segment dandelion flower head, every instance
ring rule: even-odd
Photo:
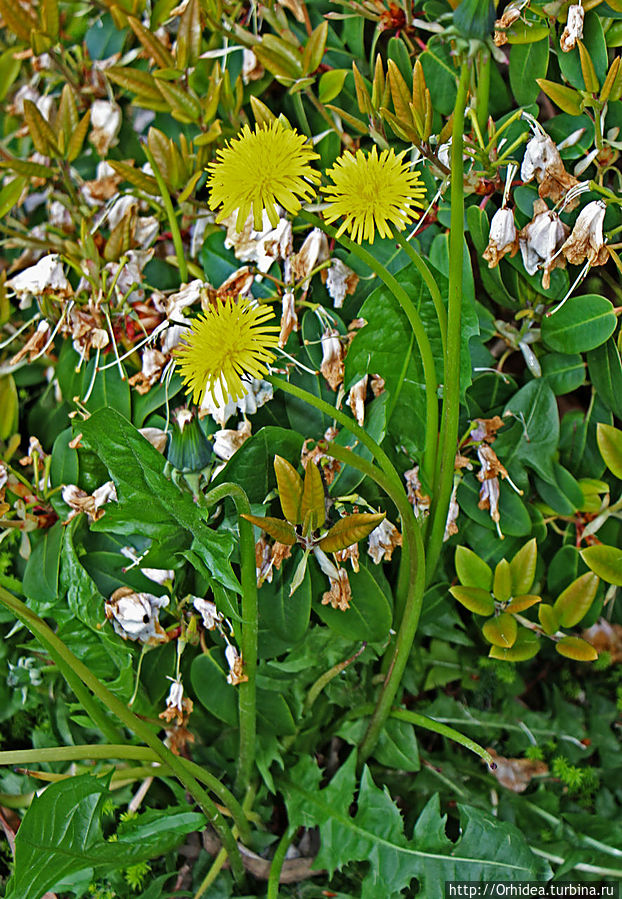
[[[279,328],[265,323],[275,316],[271,307],[254,305],[247,300],[228,297],[223,301],[219,301],[194,320],[191,327],[176,350],[177,362],[183,380],[194,403],[201,404],[206,393],[210,394],[212,401],[218,406],[226,403],[229,398],[235,400],[240,399],[247,393],[241,379],[245,375],[259,379],[267,370],[266,365],[276,357],[270,350],[278,344]]]
[[[379,157],[375,145],[367,156],[360,149],[355,154],[347,153],[341,156],[327,173],[335,183],[322,188],[328,204],[323,216],[329,224],[344,216],[344,220],[337,232],[337,238],[346,231],[359,244],[363,239],[373,243],[376,228],[381,237],[391,237],[391,225],[401,231],[412,220],[418,216],[417,209],[422,209],[425,191],[418,172],[410,171],[408,162],[403,161],[405,151],[395,156],[393,148],[383,150]]]
[[[245,124],[240,137],[234,139],[223,149],[217,150],[217,161],[208,165],[209,180],[208,185],[211,189],[209,204],[212,211],[221,207],[216,220],[221,221],[237,210],[236,230],[241,231],[252,210],[255,230],[262,230],[262,210],[266,211],[272,227],[277,227],[279,218],[275,204],[279,204],[293,216],[302,208],[300,198],[309,201],[315,194],[314,184],[320,182],[320,174],[311,167],[311,161],[320,157],[312,149],[305,136],[285,127],[277,119],[268,126],[256,126],[254,133]]]

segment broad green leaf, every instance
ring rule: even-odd
[[[542,375],[548,382],[555,395],[563,395],[574,391],[585,382],[585,364],[580,354],[568,354],[552,352],[547,354],[541,359]]]
[[[109,796],[107,778],[99,778],[88,774],[71,778],[49,785],[41,795],[35,797],[20,826],[15,842],[15,872],[7,886],[6,899],[38,899],[59,882],[70,875],[86,869],[118,870],[163,854],[176,847],[186,834],[200,830],[206,821],[203,815],[180,808],[169,808],[165,816],[153,809],[120,826],[117,840],[110,842],[103,838],[101,823],[104,804]]]
[[[27,178],[20,176],[8,182],[0,191],[0,218],[4,218],[10,211],[17,202],[23,190],[27,183]]]
[[[328,532],[319,543],[320,548],[325,552],[333,553],[346,548],[368,536],[385,518],[385,513],[354,513],[339,520]]]
[[[322,74],[319,81],[318,92],[319,102],[326,103],[330,102],[338,96],[342,89],[346,78],[349,73],[347,69],[333,69]]]
[[[16,431],[18,423],[19,406],[18,395],[13,376],[10,374],[0,376],[0,440],[6,440]]]
[[[542,78],[537,78],[536,82],[541,90],[558,106],[565,112],[569,114],[578,116],[582,113],[583,109],[581,96],[578,91],[554,81],[552,81]]]
[[[551,635],[557,631],[559,627],[559,621],[552,605],[541,603],[538,607],[538,615],[539,621],[546,634]]]
[[[540,649],[540,640],[536,634],[526,628],[521,627],[518,632],[516,640],[512,647],[506,648],[493,645],[489,652],[489,657],[497,660],[513,662],[520,662],[528,660],[534,657]]]
[[[217,486],[221,483],[229,481],[239,484],[245,491],[252,503],[262,503],[267,495],[276,485],[273,464],[274,458],[277,454],[297,463],[299,459],[303,441],[302,435],[286,428],[268,426],[262,428],[241,446],[224,468],[214,480],[211,486]]]
[[[511,577],[511,592],[512,596],[516,597],[521,594],[527,594],[532,587],[535,575],[537,559],[537,545],[535,537],[527,543],[515,554],[510,563]]]
[[[429,899],[443,899],[445,881],[467,878],[477,882],[501,879],[504,883],[526,879],[545,880],[549,875],[548,864],[532,854],[523,835],[514,826],[468,806],[459,806],[461,822],[459,840],[453,843],[445,833],[446,818],[440,814],[438,795],[431,798],[416,822],[411,840],[405,836],[402,815],[386,790],[378,789],[368,769],[364,768],[357,797],[355,816],[350,815],[357,782],[355,775],[356,759],[353,753],[327,786],[320,790],[322,774],[311,758],[302,759],[279,784],[284,794],[290,823],[294,826],[319,826],[321,845],[315,864],[332,872],[351,862],[361,861],[369,863],[362,884],[361,899],[398,896],[417,879],[419,894]]]
[[[485,591],[489,591],[492,587],[492,570],[488,564],[475,553],[466,546],[457,546],[455,556],[455,565],[458,576],[463,586],[480,588]]]
[[[593,387],[598,393],[602,401],[618,418],[622,418],[622,364],[615,340],[612,336],[603,344],[587,354],[588,367]]]
[[[112,409],[101,409],[80,425],[85,439],[96,452],[109,471],[117,486],[120,512],[126,502],[132,503],[136,514],[142,507],[142,518],[174,522],[191,534],[214,578],[228,588],[239,591],[240,587],[231,567],[229,558],[233,550],[233,537],[225,532],[218,532],[208,527],[189,492],[184,493],[164,476],[165,460],[128,420]],[[139,518],[135,533],[141,533],[141,518]]]
[[[324,486],[318,467],[313,461],[309,460],[306,465],[300,509],[300,515],[305,531],[313,532],[324,524],[326,513]]]
[[[609,425],[599,422],[596,428],[598,447],[603,458],[607,466],[617,478],[622,479],[622,431]]]
[[[514,597],[506,608],[507,611],[513,614],[515,613],[519,613],[527,609],[540,602],[541,602],[541,596],[530,594],[521,594]]]
[[[494,572],[493,591],[494,595],[499,602],[507,602],[512,595],[512,583],[513,579],[510,564],[506,559],[502,559],[497,565]]]
[[[435,42],[431,47],[429,43],[427,49],[417,57],[422,65],[427,85],[434,88],[433,95],[433,104],[442,116],[451,114],[455,103],[457,88],[456,71],[452,61],[450,50],[446,44]]]
[[[505,612],[487,620],[482,627],[482,632],[485,638],[491,643],[502,648],[509,648],[513,646],[517,637],[518,628],[516,620],[511,614]]]
[[[59,521],[50,528],[43,531],[36,543],[31,536],[33,547],[23,575],[23,590],[29,601],[29,606],[40,615],[53,606],[58,599],[58,585],[59,579],[61,546],[64,533],[63,524]]]
[[[542,340],[549,348],[567,354],[586,352],[594,349],[604,343],[616,329],[617,321],[611,302],[603,296],[591,294],[586,296],[571,297],[560,310],[549,316],[542,319]]]
[[[242,517],[263,530],[276,540],[286,545],[291,546],[296,543],[296,535],[293,527],[290,523],[274,517],[267,516],[263,517],[242,513]]]
[[[311,571],[314,597],[314,610],[324,623],[338,634],[355,642],[361,641],[376,642],[383,640],[387,637],[392,621],[391,609],[385,595],[367,569],[361,566],[359,572],[347,571],[351,590],[350,608],[344,611],[321,604],[321,597],[329,588],[328,578],[318,571],[317,565],[313,564]]]
[[[257,727],[259,733],[277,735],[292,735],[296,733],[295,724],[287,702],[281,694],[272,690],[257,689]]]
[[[492,0],[461,0],[453,14],[453,24],[461,36],[469,40],[473,39],[482,41],[489,37],[492,31],[495,18],[495,5]]]
[[[603,544],[596,544],[581,551],[581,556],[583,560],[596,575],[608,583],[613,584],[618,586],[622,586],[622,549],[616,547]]]
[[[274,466],[280,502],[284,518],[292,524],[302,524],[301,506],[303,491],[303,480],[291,463],[279,455],[275,455]]]
[[[502,480],[499,508],[501,517],[501,529],[504,535],[523,537],[530,535],[532,530],[532,523],[524,501]],[[478,508],[480,482],[469,472],[464,477],[457,496],[460,509],[472,520],[490,530],[495,530],[495,525],[490,516],[490,511]]]
[[[545,380],[538,378],[529,382],[517,392],[507,404],[504,410],[504,417],[511,413],[514,423],[510,426],[506,425],[500,432],[494,445],[495,451],[504,465],[512,473],[513,466],[526,466],[532,469],[545,480],[554,482],[553,459],[556,452],[559,435],[559,416],[555,397]]]
[[[290,597],[289,591],[290,583],[300,554],[295,553],[293,558],[285,560],[280,571],[274,571],[272,581],[263,583],[258,593],[259,613],[259,658],[270,658],[279,655],[299,642],[304,636],[309,625],[311,606],[311,579],[308,567],[304,577],[294,596]]]
[[[547,72],[549,55],[549,40],[548,35],[542,39],[522,44],[513,44],[510,54],[509,75],[510,83],[517,105],[528,106],[536,100],[540,90],[535,78],[545,78]]]
[[[302,60],[302,74],[307,75],[314,73],[321,63],[325,50],[328,33],[328,23],[325,19],[313,31],[306,40]]]
[[[589,610],[596,595],[598,584],[598,577],[589,571],[575,580],[558,596],[554,604],[553,608],[561,626],[566,628],[576,626]]]
[[[195,657],[191,667],[191,680],[194,693],[201,704],[215,717],[232,727],[238,727],[238,694],[236,688],[227,682],[226,675],[227,667],[223,652],[218,649],[211,649],[207,652]]]
[[[457,586],[450,587],[449,593],[465,607],[476,614],[487,616],[494,614],[495,608],[495,602],[489,591],[484,589],[473,586]]]
[[[588,642],[578,637],[572,636],[566,636],[555,644],[556,651],[561,655],[567,658],[577,661],[594,661],[598,658],[598,654],[595,648]]]

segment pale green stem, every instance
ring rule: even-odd
[[[0,766],[25,765],[36,763],[41,764],[49,762],[89,760],[105,760],[118,759],[148,762],[161,762],[156,753],[147,746],[139,746],[127,744],[93,744],[23,750],[0,751]],[[204,783],[220,800],[228,809],[244,841],[248,842],[250,835],[247,819],[242,807],[231,791],[206,769],[188,759],[179,756],[180,763],[200,782]],[[152,774],[158,773],[157,769],[151,769]],[[169,771],[169,767],[163,767],[162,771]]]
[[[426,419],[425,442],[422,464],[422,471],[426,485],[431,490],[433,486],[438,433],[438,382],[434,357],[428,336],[418,311],[403,287],[391,273],[368,251],[344,235],[337,236],[337,230],[314,215],[303,210],[299,216],[337,240],[354,255],[367,265],[383,282],[389,289],[402,308],[408,319],[415,337],[422,360],[426,390]]]
[[[295,836],[297,828],[289,825],[279,842],[271,863],[267,888],[266,899],[278,899],[279,895],[279,890],[280,876],[287,851]]]
[[[0,602],[14,613],[38,639],[42,637],[46,645],[53,648],[72,668],[76,675],[118,719],[149,746],[160,760],[170,768],[181,783],[194,799],[218,834],[229,856],[233,873],[236,879],[242,879],[244,872],[241,856],[235,840],[222,815],[213,801],[193,776],[189,774],[179,758],[170,751],[154,733],[149,725],[135,715],[106,687],[98,679],[85,664],[78,659],[47,625],[44,621],[19,600],[0,586]]]
[[[167,216],[175,250],[179,271],[180,279],[182,283],[187,283],[188,279],[188,270],[185,257],[182,238],[170,195],[165,182],[152,154],[146,142],[142,145],[146,157],[151,167],[159,189]]]
[[[451,169],[451,211],[449,245],[449,290],[447,346],[447,362],[444,379],[440,442],[439,467],[433,496],[432,513],[427,550],[427,569],[429,577],[433,577],[442,546],[450,498],[452,490],[460,411],[460,377],[464,236],[463,142],[464,118],[470,72],[467,62],[462,64],[453,118]]]
[[[238,764],[236,780],[236,792],[240,795],[244,794],[249,786],[254,766],[256,734],[256,686],[258,627],[258,605],[254,535],[253,526],[241,514],[251,514],[250,503],[244,490],[238,485],[229,482],[219,485],[204,496],[203,501],[209,508],[228,496],[235,504],[238,517],[242,596],[242,623],[240,647],[245,673],[248,680],[238,685],[239,713],[240,731]]]
[[[392,703],[400,686],[415,636],[420,615],[425,584],[425,557],[421,532],[405,495],[394,490],[393,485],[386,475],[366,460],[360,458],[350,451],[334,443],[328,443],[329,454],[357,469],[373,480],[393,499],[401,516],[405,545],[408,549],[409,569],[408,590],[389,667],[367,730],[359,749],[359,764],[363,763],[372,752],[391,710]]]

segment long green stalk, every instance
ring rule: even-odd
[[[407,254],[421,276],[429,292],[434,305],[439,325],[443,350],[443,357],[444,363],[446,366],[447,320],[447,312],[441,296],[440,290],[432,272],[422,257],[414,248],[404,234],[396,229],[393,230],[395,239]]]
[[[433,575],[442,546],[453,481],[455,457],[457,448],[460,406],[460,371],[463,274],[464,218],[463,162],[463,143],[464,121],[470,71],[468,64],[464,62],[461,68],[453,117],[451,157],[451,211],[449,245],[449,290],[447,344],[447,362],[444,380],[439,466],[433,497],[432,514],[426,560],[429,576]]]
[[[174,246],[177,260],[180,278],[182,284],[188,282],[188,269],[186,260],[179,226],[168,189],[157,164],[148,146],[147,142],[143,142],[143,149],[157,183],[167,216]]]
[[[387,286],[401,306],[408,319],[415,337],[422,360],[426,390],[426,422],[425,443],[422,464],[422,470],[426,484],[431,490],[434,483],[435,463],[438,432],[438,382],[434,357],[428,336],[418,311],[403,287],[393,275],[367,250],[344,235],[337,237],[337,230],[314,215],[303,210],[299,216],[337,240],[354,255],[367,265],[383,282]],[[411,247],[412,254],[417,252]]]
[[[400,478],[389,457],[374,439],[350,417],[338,409],[306,390],[290,383],[286,380],[272,375],[267,375],[266,379],[276,388],[280,389],[306,402],[336,421],[351,432],[369,451],[376,460],[384,472],[391,480],[396,487],[403,490]]]
[[[336,458],[354,467],[378,483],[396,503],[401,516],[404,534],[409,554],[409,572],[408,591],[388,671],[367,730],[359,749],[358,759],[360,765],[370,756],[390,713],[393,701],[399,688],[415,636],[420,615],[425,584],[425,556],[421,532],[405,495],[400,495],[383,473],[370,463],[345,448],[330,442],[327,451]]]
[[[253,526],[240,515],[251,513],[250,503],[244,490],[238,485],[226,482],[211,490],[204,498],[205,505],[211,506],[229,496],[237,508],[239,529],[242,597],[242,624],[240,646],[244,667],[244,671],[248,679],[239,685],[238,690],[240,730],[238,764],[235,788],[238,795],[243,795],[249,786],[254,767],[256,734],[256,681],[258,634],[258,606],[255,553]]]
[[[139,746],[128,744],[87,744],[58,747],[49,747],[27,750],[9,750],[0,752],[0,766],[26,765],[36,763],[88,760],[103,760],[118,759],[151,762],[161,761],[154,751],[147,746]],[[239,802],[227,787],[206,769],[187,759],[179,757],[181,764],[200,782],[204,783],[221,801],[228,809],[245,843],[250,839],[250,831],[246,817]]]
[[[197,781],[186,769],[179,758],[166,747],[147,724],[135,715],[109,690],[99,680],[85,664],[81,662],[55,634],[42,619],[33,612],[22,602],[6,590],[0,586],[0,602],[11,611],[34,635],[61,656],[79,678],[118,719],[149,746],[160,760],[170,768],[181,783],[194,799],[218,834],[229,856],[233,873],[236,879],[242,879],[244,872],[241,856],[234,838],[217,806]]]

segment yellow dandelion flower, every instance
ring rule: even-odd
[[[383,150],[379,157],[375,145],[367,156],[359,149],[355,154],[347,153],[340,157],[327,173],[335,184],[322,188],[329,206],[324,212],[324,219],[330,224],[344,215],[344,220],[337,233],[337,237],[347,231],[352,238],[360,244],[363,239],[373,243],[376,228],[381,237],[391,237],[391,225],[401,231],[412,220],[419,216],[415,209],[424,207],[421,201],[425,196],[425,190],[418,172],[410,171],[408,163],[403,160],[405,151],[395,156],[393,148]]]
[[[294,216],[301,208],[300,197],[307,201],[315,195],[314,183],[320,183],[320,174],[311,168],[310,162],[320,157],[312,149],[304,136],[286,127],[278,120],[267,126],[257,126],[253,133],[247,125],[243,127],[241,136],[229,142],[227,147],[217,151],[217,161],[208,165],[209,178],[208,185],[211,189],[209,205],[212,210],[222,206],[216,221],[221,221],[237,210],[236,230],[241,231],[252,210],[255,230],[261,230],[263,209],[267,214],[273,228],[278,225],[277,202]]]
[[[275,315],[270,307],[253,305],[246,299],[235,300],[230,297],[212,306],[194,320],[190,329],[176,350],[177,363],[188,394],[192,394],[193,402],[200,405],[207,391],[217,406],[225,404],[228,398],[241,399],[246,393],[240,376],[247,375],[258,378],[267,372],[266,365],[276,357],[269,349],[278,344],[279,327],[264,324]]]

